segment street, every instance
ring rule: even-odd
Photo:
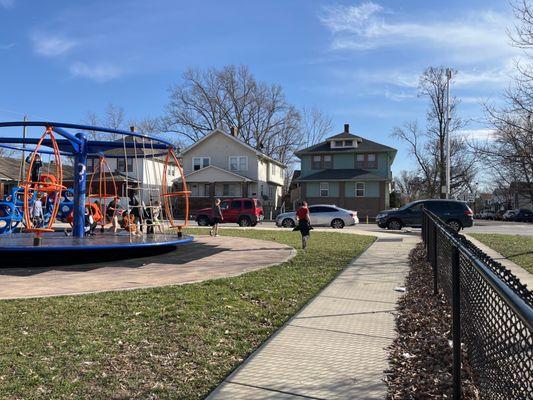
[[[511,234],[533,236],[533,223],[522,223],[501,221],[483,220],[476,220],[473,227],[462,230],[461,233],[486,233]],[[416,233],[420,232],[420,228],[406,228],[401,231],[392,231],[379,228],[375,223],[364,224],[366,223],[361,223],[355,226],[346,227],[342,230],[353,231],[361,231],[371,233],[379,232],[380,233],[390,233],[390,234],[411,232]],[[260,224],[260,227],[265,228],[276,228],[275,222],[267,221]],[[224,224],[223,227],[239,227],[235,224]],[[196,225],[193,221],[191,225]]]

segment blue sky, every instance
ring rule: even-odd
[[[299,106],[317,106],[332,117],[336,128],[331,134],[340,132],[344,123],[350,123],[353,133],[400,149],[393,169],[395,173],[414,166],[403,146],[390,137],[393,128],[411,120],[425,120],[426,101],[417,97],[416,87],[419,74],[428,66],[452,66],[460,71],[451,90],[463,100],[459,112],[463,118],[472,120],[465,135],[486,136],[486,126],[482,124],[480,101],[498,102],[502,92],[509,84],[514,63],[521,53],[510,45],[506,32],[514,23],[510,5],[503,0],[436,1],[432,0],[346,1],[273,0],[255,1],[216,0],[202,1],[60,1],[0,0],[0,120],[21,119],[21,114],[28,113],[31,119],[58,120],[68,122],[82,122],[89,110],[102,114],[109,103],[123,107],[129,118],[157,117],[161,114],[168,100],[168,88],[179,81],[181,73],[188,67],[215,67],[227,64],[246,64],[260,80],[283,85],[289,102]]]

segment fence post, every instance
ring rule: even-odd
[[[459,251],[457,245],[453,245],[452,250],[452,330],[453,352],[453,400],[461,400],[461,338],[460,315],[460,266]]]
[[[433,268],[433,283],[434,295],[438,295],[438,255],[437,253],[438,249],[437,245],[438,241],[438,235],[437,224],[433,222],[433,240],[432,244],[433,262],[432,264]]]

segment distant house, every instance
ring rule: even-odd
[[[13,188],[21,185],[21,181],[25,179],[25,175],[20,180],[21,174],[21,158],[5,157],[0,157],[0,200],[4,198],[7,195],[11,194]],[[63,177],[64,185],[71,188],[73,184],[73,167],[67,164],[68,165],[63,165]],[[46,173],[54,169],[53,167],[45,161],[40,173]],[[27,173],[28,163],[24,164],[25,173]]]
[[[135,189],[138,195],[147,205],[151,200],[155,201],[158,200],[162,189],[163,176],[166,154],[164,150],[153,149],[149,141],[143,141],[143,138],[127,136],[123,139],[129,144],[134,144],[134,147],[129,147],[125,149],[120,148],[106,151],[104,154],[107,163],[113,175],[119,196],[126,198],[129,190]],[[173,160],[170,160],[167,170],[167,181],[170,188],[173,181],[179,176],[179,172]],[[91,174],[98,169],[99,157],[89,157],[87,161],[87,179],[89,182]],[[112,185],[108,177],[107,188],[107,192],[111,194]],[[116,141],[122,144],[123,138]],[[93,191],[97,189],[93,186]]]
[[[381,210],[389,208],[389,196],[391,191],[392,177],[391,167],[397,152],[394,148],[378,143],[349,132],[349,124],[345,124],[343,132],[328,138],[319,144],[300,150],[295,154],[301,159],[301,175],[297,180],[300,186],[300,195],[302,200],[306,200],[311,204],[323,203],[332,204],[359,212],[359,217],[373,217]]]
[[[259,151],[238,139],[235,128],[228,134],[216,129],[182,151],[183,166],[188,187],[191,192],[191,209],[193,210],[211,205],[212,200],[216,197],[251,197],[259,199],[267,209],[276,209],[280,204],[286,166],[280,162]]]

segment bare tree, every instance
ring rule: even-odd
[[[189,69],[183,74],[181,83],[171,88],[170,100],[162,124],[163,131],[178,134],[190,142],[194,142],[218,127],[228,133],[232,127],[236,127],[239,139],[255,148],[283,162],[291,158],[294,151],[302,142],[302,131],[300,127],[300,114],[296,108],[287,103],[282,88],[278,85],[272,85],[257,81],[247,67],[230,65],[219,69],[212,68],[207,70]]]
[[[331,117],[325,114],[317,107],[308,108],[304,107],[302,110],[302,128],[305,141],[304,145],[307,147],[320,143],[332,129],[333,125]]]
[[[446,165],[445,146],[447,125],[446,110],[446,73],[445,68],[430,67],[421,75],[419,83],[419,95],[429,100],[429,106],[426,116],[426,124],[422,129],[416,121],[406,123],[403,127],[394,128],[393,136],[406,143],[417,164],[417,174],[424,183],[426,189],[419,194],[425,196],[446,198],[441,189],[446,183]],[[469,153],[467,144],[462,137],[454,134],[465,125],[464,121],[455,113],[459,102],[456,98],[450,98],[450,109],[454,116],[449,127],[450,139],[451,168],[450,187],[452,196],[464,190],[474,178],[477,171],[474,157]]]
[[[533,7],[529,0],[521,0],[512,3],[517,21],[514,30],[510,35],[514,46],[524,49],[526,62],[521,64],[517,62],[516,73],[513,84],[505,91],[504,96],[506,104],[500,108],[485,104],[484,106],[488,122],[494,131],[491,140],[479,141],[472,144],[477,156],[484,161],[484,165],[493,178],[492,183],[499,193],[509,193],[514,189],[533,204],[533,124],[532,120],[533,110],[533,70],[530,53],[533,48]]]

